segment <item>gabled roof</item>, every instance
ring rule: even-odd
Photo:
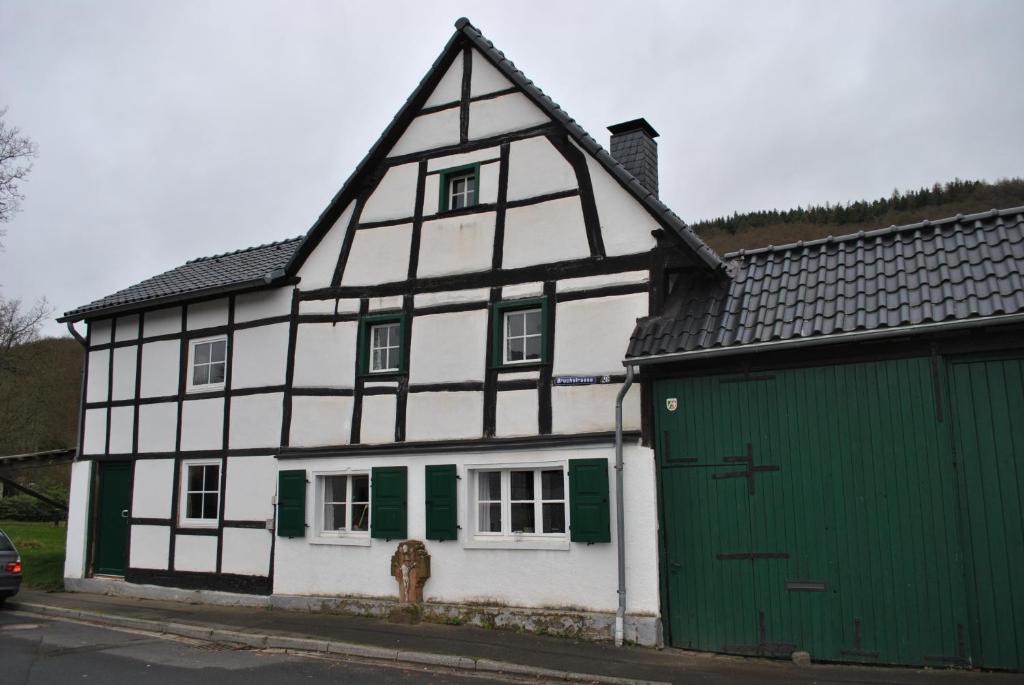
[[[268,272],[283,269],[275,278],[294,276],[303,262],[362,188],[367,172],[382,160],[423,105],[457,54],[467,43],[476,48],[507,78],[551,118],[563,126],[574,141],[590,154],[667,229],[687,246],[712,270],[722,270],[722,260],[676,215],[627,171],[557,104],[531,81],[464,17],[455,22],[456,31],[420,83],[304,237],[197,260],[66,313],[58,321],[73,321],[158,303],[258,286]]]
[[[170,303],[179,300],[235,291],[265,285],[283,277],[285,266],[303,240],[302,236],[290,239],[203,258],[194,259],[181,266],[141,282],[130,287],[65,313],[58,321],[72,321],[89,318],[100,313],[109,314],[137,308],[141,304]]]
[[[572,139],[601,163],[621,185],[647,209],[661,225],[685,244],[712,270],[723,269],[722,260],[673,212],[621,165],[557,104],[530,80],[464,16],[455,22],[456,31],[430,69],[376,142],[309,231],[305,242],[296,253],[288,269],[288,274],[293,275],[359,191],[366,173],[382,160],[398,139],[410,121],[415,117],[442,77],[454,58],[466,43],[479,50],[482,55],[546,114],[564,127]]]
[[[1024,315],[1024,206],[823,239],[733,253],[725,256],[735,274],[730,281],[711,280],[683,289],[667,303],[663,314],[640,320],[631,336],[626,362],[670,361],[718,353],[743,352],[765,343],[806,342],[859,334],[907,334],[909,327],[933,327],[996,320],[1002,316]]]

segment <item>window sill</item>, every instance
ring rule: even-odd
[[[517,539],[513,538],[490,539],[470,538],[463,545],[465,549],[512,549],[535,550],[566,551],[570,550],[570,541],[566,539],[535,539],[522,537]]]
[[[177,527],[181,529],[215,529],[219,527],[219,520],[209,519],[211,520],[190,520],[186,519],[179,522]]]
[[[186,394],[192,395],[195,394],[200,394],[209,393],[207,394],[224,393],[226,386],[225,382],[220,384],[211,384],[196,386],[186,386]]]
[[[317,536],[310,539],[310,544],[319,545],[352,546],[369,547],[371,544],[371,539],[368,537],[342,536],[333,537],[329,536]]]

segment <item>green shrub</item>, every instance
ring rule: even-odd
[[[37,499],[28,495],[16,495],[0,499],[0,519],[4,519],[20,521],[53,521],[65,518],[65,512],[48,505]],[[62,499],[58,493],[53,499]]]

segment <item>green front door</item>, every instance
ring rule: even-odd
[[[940,421],[932,361],[926,358],[774,371],[747,377],[711,376],[661,381],[655,387],[659,468],[663,524],[663,606],[671,645],[720,652],[784,656],[801,649],[822,660],[943,666],[969,664],[968,617],[956,513],[957,494],[948,420]]]
[[[962,514],[970,591],[973,595],[970,636],[976,664],[990,668],[1024,670],[1024,360],[1019,359],[969,361],[952,364],[952,401],[955,419],[956,447],[961,476]]]
[[[94,533],[95,534],[93,573],[107,575],[123,575],[126,569],[131,479],[131,468],[128,462],[107,462],[99,464],[98,475],[98,484],[94,509],[96,513]]]

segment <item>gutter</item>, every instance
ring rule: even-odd
[[[867,331],[859,331],[791,340],[774,341],[682,352],[641,356],[624,360],[623,365],[629,370],[632,365],[645,365],[731,356],[751,353],[840,344],[846,342],[868,341],[899,337],[914,334],[923,334],[934,331],[958,330],[993,326],[1005,324],[1024,323],[1024,313],[947,322],[937,322],[904,326]]]
[[[626,606],[625,564],[625,546],[623,484],[623,401],[633,382],[635,369],[627,364],[625,381],[616,396],[615,409],[615,468],[616,504],[616,528],[618,587],[618,605],[615,622],[614,634],[615,646],[622,646],[624,639],[624,621]]]

